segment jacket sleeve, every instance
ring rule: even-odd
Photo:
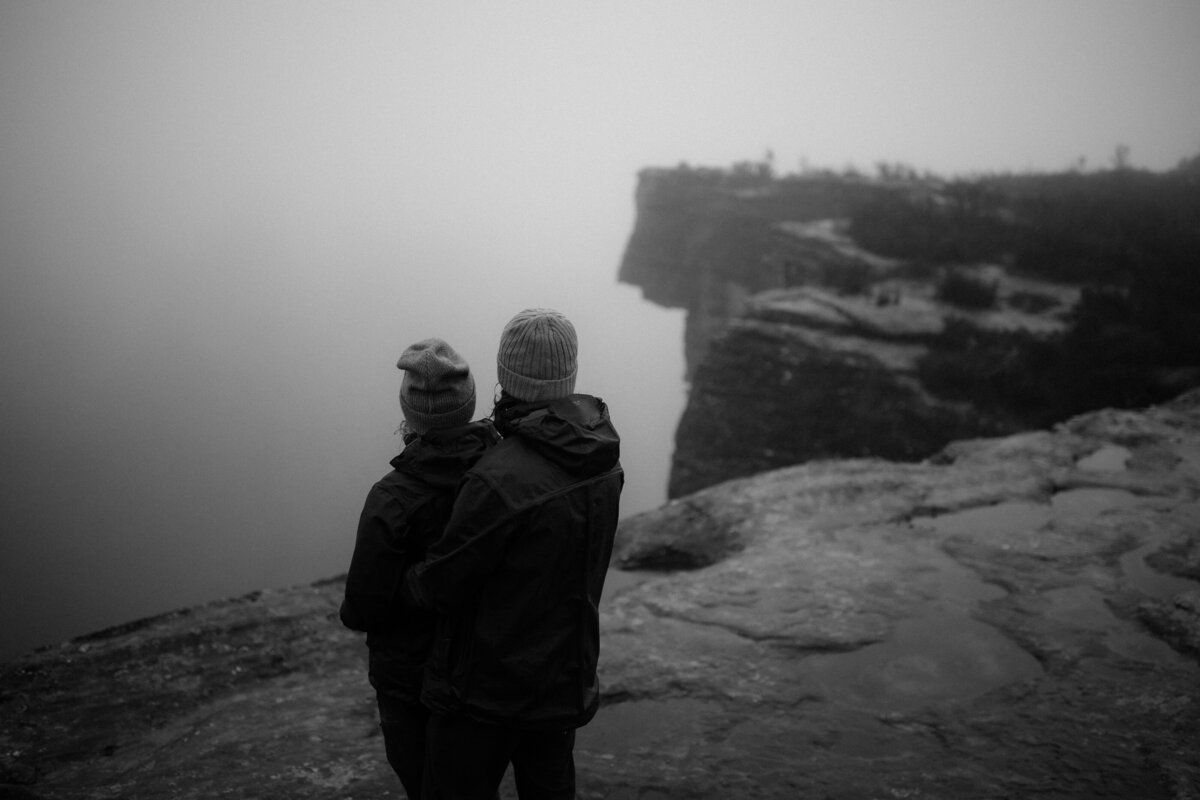
[[[410,515],[397,498],[377,485],[369,493],[360,516],[354,549],[347,575],[344,599],[340,609],[340,619],[347,628],[360,631],[376,630],[394,625],[397,610],[396,597],[403,579],[404,571],[412,563],[406,552],[406,529]]]
[[[476,595],[481,581],[499,566],[514,526],[513,516],[503,498],[478,476],[470,474],[460,487],[450,520],[443,534],[429,549],[423,562],[407,572],[405,588],[409,601],[420,607],[433,608],[439,611],[449,611],[464,605]]]

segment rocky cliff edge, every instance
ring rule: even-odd
[[[1048,431],[955,443],[926,463],[904,464],[867,460],[814,462],[714,486],[623,522],[602,610],[604,707],[578,738],[577,760],[582,798],[872,798],[1131,797],[1182,800],[1200,795],[1200,392],[1158,408],[1090,413]],[[0,667],[0,797],[93,798],[139,797],[365,798],[402,795],[384,762],[360,638],[342,629],[335,618],[342,585],[337,581],[254,594],[133,623],[29,654]]]

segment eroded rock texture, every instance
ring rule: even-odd
[[[846,235],[846,215],[885,189],[879,184],[813,177],[768,182],[749,188],[723,182],[719,174],[647,169],[639,175],[636,224],[623,257],[619,280],[642,287],[645,298],[662,305],[687,309],[684,346],[689,400],[676,433],[668,495],[676,498],[729,479],[816,459],[864,457],[916,460],[927,457],[957,438],[1000,435],[1042,425],[1040,405],[1027,414],[931,389],[918,367],[931,352],[948,359],[986,359],[1002,370],[1005,354],[958,351],[974,332],[1028,335],[1043,340],[1063,331],[1080,295],[1077,287],[1017,276],[1000,264],[957,264],[954,272],[995,293],[986,307],[965,307],[938,299],[942,271],[877,256],[859,247]],[[956,326],[957,335],[942,337],[948,326]]]
[[[1050,431],[955,443],[930,462],[901,464],[874,459],[816,462],[722,484],[624,521],[602,610],[604,708],[577,739],[580,797],[600,800],[671,798],[1194,798],[1200,795],[1200,593],[1195,574],[1200,528],[1200,392],[1143,412],[1098,411]],[[0,668],[0,780],[45,798],[356,798],[402,796],[382,757],[361,639],[343,630],[334,617],[342,584],[333,582],[237,598],[146,620],[29,654]]]
[[[609,604],[605,646],[609,690],[621,701],[595,726],[613,757],[603,781],[631,789],[655,772],[664,797],[1194,797],[1200,789],[1200,620],[1193,554],[1200,537],[1200,394],[1146,414],[1110,411],[1082,417],[1055,431],[957,443],[930,464],[897,464],[874,460],[817,462],[722,484],[625,523],[616,557],[625,568],[677,566],[641,579]]]

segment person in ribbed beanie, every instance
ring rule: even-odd
[[[578,344],[576,332],[571,322],[559,312],[551,309],[534,308],[521,311],[508,322],[502,331],[497,358],[498,379],[502,388],[513,397],[523,401],[551,400],[567,397],[574,393],[576,380]]]
[[[426,664],[420,701],[430,710],[425,766],[426,800],[491,800],[510,764],[522,798],[576,798],[574,752],[576,730],[591,721],[599,707],[600,602],[614,544],[624,475],[620,462],[620,439],[602,399],[576,390],[578,340],[573,324],[558,311],[534,307],[517,313],[503,328],[497,354],[497,373],[501,389],[490,418],[501,440],[480,457],[460,481],[451,516],[440,539],[430,545],[423,561],[407,571],[400,591],[404,607],[440,614],[437,642]]]
[[[401,354],[396,366],[404,372],[399,395],[400,404],[408,425],[413,432],[421,434],[433,429],[454,427],[467,424],[473,418],[476,403],[475,384],[467,362],[446,342],[438,338],[429,338],[413,344]]]

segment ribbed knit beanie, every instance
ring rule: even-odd
[[[417,433],[423,433],[431,429],[453,427],[471,422],[475,409],[475,384],[467,363],[449,344],[439,338],[430,338],[412,345],[405,350],[397,362],[397,367],[404,371],[399,396],[401,408],[410,427]]]
[[[571,322],[559,312],[549,309],[526,309],[513,317],[502,331],[497,358],[497,371],[501,387],[514,397],[526,401],[550,400],[566,397],[573,394],[576,380],[578,347],[576,332]]]

